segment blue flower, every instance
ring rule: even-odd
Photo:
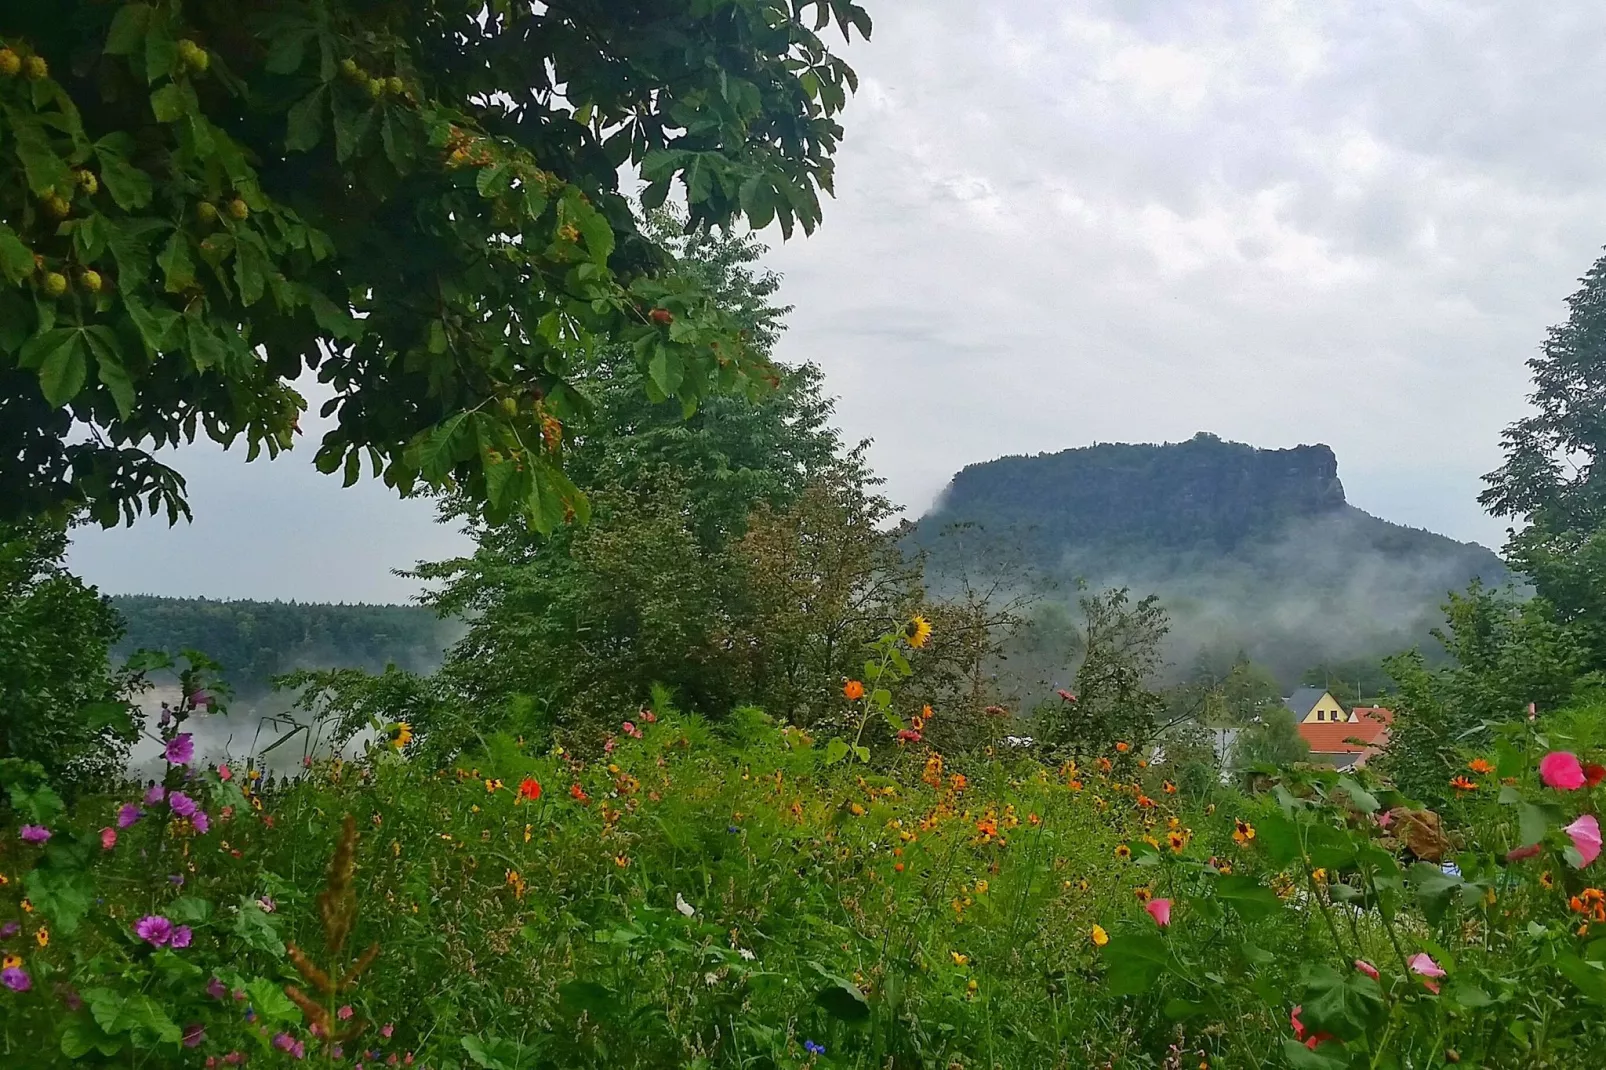
[[[734,825],[729,825],[727,828],[727,832],[731,834],[735,834],[739,832],[738,826]]]
[[[806,1051],[812,1055],[823,1055],[826,1050],[823,1045],[815,1043],[810,1039],[806,1039],[803,1045]]]

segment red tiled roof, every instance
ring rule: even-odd
[[[1391,724],[1393,719],[1392,710],[1384,707],[1354,707],[1352,713],[1359,719],[1365,721],[1369,720],[1386,725]]]
[[[1393,717],[1387,710],[1372,716],[1373,710],[1362,709],[1357,711],[1361,716],[1360,721],[1335,723],[1315,722],[1301,722],[1298,726],[1300,733],[1310,746],[1312,753],[1363,753],[1385,745],[1388,737],[1388,723]]]

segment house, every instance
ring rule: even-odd
[[[1303,688],[1284,700],[1285,704],[1295,715],[1300,734],[1310,746],[1312,759],[1342,769],[1361,766],[1387,743],[1393,711],[1382,707],[1357,707],[1348,711],[1323,688]]]

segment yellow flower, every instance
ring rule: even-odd
[[[904,636],[910,647],[917,649],[922,648],[928,641],[932,633],[932,626],[922,615],[914,615],[904,629]]]
[[[1101,947],[1107,945],[1109,941],[1109,936],[1107,932],[1101,925],[1095,924],[1091,930],[1091,939],[1095,946]]]
[[[987,893],[990,887],[989,882],[985,879],[979,879],[975,885],[975,894],[979,895],[983,895]]]
[[[1124,860],[1131,857],[1131,850],[1129,846],[1122,844],[1117,846],[1114,853],[1117,858]]]
[[[39,947],[43,948],[49,945],[50,935],[48,928],[42,927],[36,931],[35,936],[36,941]]]
[[[13,954],[7,954],[0,962],[0,968],[7,969],[16,969],[21,967],[23,961],[20,956]]]
[[[1187,841],[1186,837],[1179,831],[1172,831],[1168,833],[1168,846],[1173,853],[1180,853],[1185,848]]]
[[[499,790],[503,787],[503,781],[500,779],[488,779],[484,781],[485,789],[487,793],[493,793]]]
[[[1238,844],[1243,845],[1255,838],[1255,830],[1252,825],[1241,819],[1236,819],[1234,831],[1232,837]]]
[[[532,838],[532,832],[533,826],[527,823],[524,827],[524,842],[529,843]]]
[[[969,961],[969,956],[956,951],[951,951],[950,954],[955,965],[962,967],[968,965]]]
[[[390,746],[398,751],[406,747],[413,737],[413,729],[409,722],[405,721],[391,723],[386,730]]]
[[[20,902],[21,909],[26,913],[30,913],[33,912],[34,908],[29,899],[23,898]]]
[[[849,808],[851,813],[852,813],[856,816],[863,816],[866,812],[865,808],[857,802],[853,802]]]

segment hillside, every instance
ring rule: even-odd
[[[1497,556],[1486,548],[1388,522],[1346,503],[1335,454],[1324,444],[1268,451],[1202,434],[1187,442],[1162,445],[1104,444],[1033,457],[1009,457],[968,467],[957,474],[931,511],[916,525],[913,542],[929,552],[932,580],[940,588],[962,574],[1007,568],[1060,586],[1059,600],[1072,600],[1078,578],[1095,587],[1130,586],[1136,594],[1159,593],[1174,617],[1171,663],[1179,673],[1201,656],[1216,658],[1241,650],[1272,668],[1287,685],[1315,663],[1374,659],[1403,648],[1433,645],[1428,630],[1439,622],[1444,595],[1478,577],[1497,586],[1512,578]]]
[[[432,611],[415,606],[238,601],[119,594],[110,600],[126,624],[126,633],[112,651],[118,658],[142,647],[177,651],[188,648],[199,650],[222,664],[225,678],[246,698],[266,691],[270,677],[300,668],[359,668],[380,671],[389,663],[419,671],[431,671],[441,663],[443,650],[459,636],[458,624],[439,620]]]

